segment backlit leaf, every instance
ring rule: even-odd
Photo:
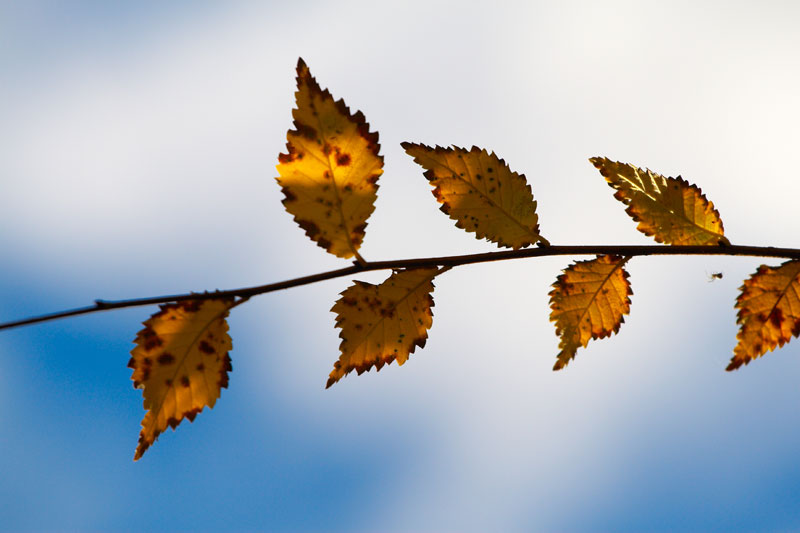
[[[379,370],[386,364],[396,360],[399,366],[404,364],[417,346],[424,347],[428,329],[432,326],[433,288],[432,279],[444,270],[435,268],[423,268],[410,270],[395,271],[389,278],[379,285],[358,281],[341,293],[341,297],[330,310],[337,314],[336,327],[341,329],[340,357],[329,376],[326,389],[353,370],[360,374],[374,366]]]
[[[615,198],[627,205],[626,212],[638,223],[637,229],[646,235],[651,236],[658,242],[677,245],[701,245],[730,244],[723,231],[723,225],[718,212],[697,186],[690,184],[681,178],[664,177],[649,170],[644,170],[629,164],[612,161],[606,158],[595,157],[590,160],[606,179],[609,185],[616,190]]]
[[[320,88],[301,58],[297,66],[297,78],[296,107],[293,111],[294,129],[287,132],[287,154],[279,154],[278,181],[285,196],[283,203],[286,209],[310,238],[327,251],[341,258],[359,257],[358,251],[363,239],[368,218],[373,211],[378,187],[377,180],[382,173],[383,157],[379,155],[378,133],[370,131],[363,114],[359,111],[352,115],[342,99],[335,101],[329,92]]]
[[[135,339],[136,347],[132,350],[129,365],[133,370],[132,378],[135,388],[143,388],[145,415],[134,460],[138,460],[148,448],[169,425],[174,429],[185,417],[192,421],[205,406],[213,407],[223,387],[227,387],[231,362],[228,352],[233,348],[226,320],[233,299],[214,299],[178,302],[162,305],[161,310],[150,317]]]
[[[555,370],[563,369],[575,355],[578,348],[587,346],[589,340],[603,338],[617,332],[624,321],[623,315],[629,314],[631,301],[629,297],[632,293],[628,274],[623,267],[629,258],[607,255],[590,260],[576,262],[564,270],[553,285],[550,294],[551,320],[556,326],[556,334],[561,337]]]
[[[790,260],[777,267],[762,265],[749,279],[745,280],[735,306],[739,309],[737,319],[740,329],[737,335],[738,342],[727,370],[734,370],[769,351],[781,346],[800,333],[800,260]]]
[[[425,145],[403,142],[402,147],[421,166],[426,169],[425,176],[434,188],[432,193],[442,205],[440,209],[456,222],[456,226],[476,234],[477,239],[484,238],[501,246],[517,249],[545,240],[540,236],[536,206],[531,190],[524,176],[510,170],[507,164],[493,153],[474,147],[470,151],[458,147],[446,148],[438,146],[433,148]]]

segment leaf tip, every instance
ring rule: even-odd
[[[417,155],[411,152],[419,150],[424,150],[429,147],[423,144],[406,141],[401,142],[401,146],[408,155],[415,158],[416,162]]]
[[[150,446],[151,442],[145,437],[144,432],[141,431],[138,444],[133,458],[134,462],[138,461],[144,454]]]
[[[602,165],[604,160],[608,158],[598,156],[593,157],[589,158],[589,160],[592,164],[594,166],[599,169]]]

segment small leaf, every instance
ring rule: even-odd
[[[595,157],[590,160],[606,179],[609,185],[616,190],[615,198],[628,206],[626,211],[638,224],[637,229],[646,235],[651,236],[658,242],[676,245],[701,245],[730,244],[723,231],[723,225],[718,212],[697,186],[690,184],[681,178],[664,177],[649,170],[643,170],[632,165],[612,161],[606,158]]]
[[[539,241],[546,242],[539,234],[538,217],[535,211],[537,205],[525,177],[510,170],[507,164],[493,153],[474,147],[469,151],[460,147],[445,148],[438,146],[434,148],[421,144],[403,142],[402,147],[421,166],[426,169],[424,175],[434,187],[433,194],[442,205],[440,209],[456,222],[456,226],[504,247],[517,249],[531,245]]]
[[[332,254],[344,258],[356,257],[364,236],[368,218],[373,211],[378,189],[377,180],[382,173],[383,157],[379,155],[378,133],[371,132],[361,111],[352,114],[342,99],[335,101],[327,89],[322,91],[301,58],[297,66],[296,108],[293,112],[295,129],[287,132],[287,153],[279,155],[278,171],[280,176],[277,180],[285,196],[282,204],[311,239]]]
[[[800,266],[800,260],[790,260],[777,267],[762,265],[749,279],[745,280],[735,305],[739,310],[737,319],[740,329],[737,335],[738,343],[734,350],[734,355],[727,368],[729,372],[781,346],[800,334]]]
[[[559,354],[553,370],[559,370],[565,367],[575,355],[578,348],[587,346],[589,340],[607,337],[617,332],[624,321],[623,315],[629,314],[631,302],[629,296],[633,293],[628,279],[630,275],[622,268],[629,258],[607,255],[590,260],[577,262],[568,267],[556,280],[550,293],[551,322],[555,322],[557,335],[561,337]]]
[[[341,293],[341,297],[330,310],[337,314],[336,327],[341,329],[340,357],[329,376],[326,389],[355,369],[359,375],[373,366],[378,370],[395,360],[402,366],[417,346],[424,347],[432,323],[433,291],[432,279],[444,270],[430,267],[410,270],[395,271],[389,278],[379,285],[358,281]]]
[[[145,415],[134,460],[138,460],[148,448],[169,425],[174,429],[185,417],[192,421],[205,406],[212,408],[219,397],[222,388],[228,386],[228,373],[232,368],[228,352],[233,348],[226,319],[234,299],[213,299],[177,302],[164,305],[144,323],[145,328],[138,333],[128,366],[133,369],[132,379],[135,387],[143,389]]]

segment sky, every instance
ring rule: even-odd
[[[321,85],[362,113],[380,136],[385,171],[361,252],[368,261],[493,251],[497,247],[458,229],[440,212],[421,171],[399,146],[402,141],[492,149],[532,184],[542,233],[553,244],[648,244],[587,158],[603,155],[696,183],[716,205],[732,243],[797,247],[799,181],[793,165],[800,140],[800,6],[793,2],[439,2],[296,2],[0,2],[0,322],[115,299],[258,285],[347,266],[309,241],[284,210],[274,168],[291,126],[296,58],[302,56]],[[78,317],[0,332],[0,531],[800,531],[800,342],[796,341],[732,374],[724,371],[735,344],[737,287],[764,261],[757,258],[661,257],[631,259],[632,308],[617,336],[590,343],[563,372],[551,372],[558,346],[546,296],[559,271],[580,257],[553,257],[456,268],[436,279],[434,320],[427,345],[405,364],[346,378],[328,390],[323,389],[340,344],[330,307],[352,280],[339,279],[261,296],[234,310],[229,321],[234,346],[230,385],[213,408],[161,436],[138,463],[132,460],[143,410],[126,365],[134,336],[155,308],[143,307]],[[387,273],[371,272],[354,278],[378,284]]]

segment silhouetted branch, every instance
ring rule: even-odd
[[[182,294],[112,301],[96,300],[94,305],[42,315],[0,324],[0,330],[49,321],[57,319],[115,309],[189,300],[199,300],[223,297],[235,297],[245,300],[257,295],[342,277],[362,272],[379,270],[441,266],[455,267],[464,265],[504,260],[551,256],[594,255],[614,254],[628,257],[655,255],[711,255],[765,257],[800,259],[800,249],[753,246],[723,245],[705,246],[629,245],[574,245],[560,246],[552,245],[533,248],[475,254],[425,258],[392,260],[360,263],[344,268],[259,286],[211,292]]]

